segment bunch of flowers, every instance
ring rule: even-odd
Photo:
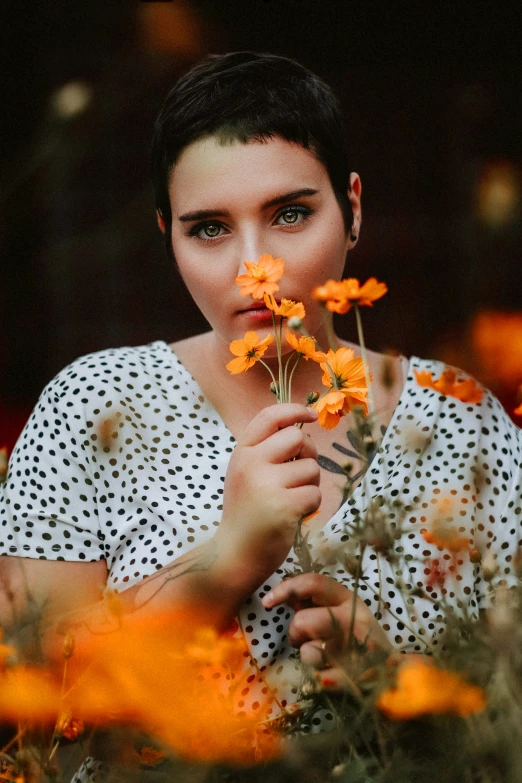
[[[307,401],[318,410],[320,426],[332,430],[356,405],[368,412],[368,400],[374,410],[371,392],[371,383],[359,309],[362,306],[370,306],[387,292],[387,286],[371,277],[362,287],[356,279],[337,281],[330,280],[313,291],[313,297],[324,305],[326,331],[331,345],[327,353],[317,349],[315,338],[304,330],[305,309],[303,303],[283,298],[279,301],[273,296],[279,289],[279,282],[284,273],[284,260],[264,253],[257,262],[245,261],[247,273],[238,276],[235,283],[241,287],[241,295],[262,301],[272,314],[274,333],[261,340],[256,331],[248,331],[242,339],[231,341],[230,350],[236,358],[227,363],[227,369],[233,374],[245,372],[259,362],[268,370],[277,402],[290,402],[292,394],[292,379],[301,359],[316,361],[323,371],[322,382],[325,389],[322,394],[312,392]],[[337,346],[332,327],[331,316],[334,312],[346,313],[353,308],[356,314],[362,357],[357,359],[352,349]],[[277,378],[262,357],[275,339],[278,361],[278,373]],[[293,350],[284,364],[282,356],[283,324],[286,319],[288,327],[285,331],[285,340]]]

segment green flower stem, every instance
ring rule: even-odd
[[[279,385],[271,369],[262,359],[258,357],[258,361],[267,369],[272,379],[274,385],[277,389],[278,390],[277,395],[277,401],[280,402],[284,401],[280,399],[281,390]]]
[[[368,391],[369,412],[372,417],[374,422],[375,420],[376,412],[372,386],[370,377],[369,368],[366,349],[364,339],[362,324],[362,320],[360,314],[359,308],[356,304],[354,307],[355,311],[358,335],[359,342],[362,356],[365,375]]]
[[[331,349],[335,352],[339,347],[338,341],[333,328],[333,313],[328,310],[325,306],[323,309],[323,317],[327,339],[328,344]]]
[[[295,371],[301,359],[302,354],[298,354],[297,359],[291,371],[290,376],[288,382],[288,399],[289,403],[291,401],[291,397],[292,379]],[[288,362],[285,368],[285,373],[288,366]]]
[[[283,383],[283,374],[281,348],[281,332],[278,328],[274,311],[271,311],[272,314],[273,328],[275,338],[278,361],[278,369],[279,389],[278,402],[282,403],[286,401],[285,396],[285,391]]]

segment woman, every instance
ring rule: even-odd
[[[434,645],[443,628],[435,583],[431,602],[417,596],[406,610],[395,590],[398,581],[411,588],[426,584],[423,558],[438,551],[422,538],[421,530],[438,496],[455,500],[454,519],[471,536],[474,549],[496,553],[501,578],[511,583],[510,554],[518,543],[520,434],[491,394],[474,406],[417,385],[413,370],[442,371],[440,363],[398,357],[392,361],[391,383],[384,381],[381,356],[369,354],[379,425],[388,430],[364,481],[340,509],[343,477],[318,468],[317,454],[337,460],[339,433],[320,429],[315,411],[303,405],[307,394],[320,385],[317,364],[301,361],[293,381],[293,403],[275,405],[265,370],[259,364],[239,376],[228,373],[229,343],[251,329],[264,338],[272,328],[270,311],[241,296],[234,279],[265,252],[286,262],[277,295],[305,303],[307,329],[326,347],[320,306],[310,292],[328,278],[339,279],[361,229],[361,181],[348,167],[339,105],[327,85],[301,66],[284,58],[245,52],[211,57],[184,75],[167,98],[155,127],[153,169],[159,227],[190,293],[210,324],[210,331],[179,342],[103,351],[75,361],[47,386],[14,451],[0,509],[3,573],[21,605],[26,584],[45,602],[49,652],[71,626],[78,634],[108,620],[101,594],[107,584],[117,590],[128,612],[147,613],[198,595],[221,628],[229,625],[237,615],[255,660],[244,706],[255,704],[259,688],[272,688],[284,706],[295,697],[296,687],[281,685],[272,674],[297,646],[303,661],[324,669],[326,652],[334,657],[343,643],[330,620],[332,611],[347,634],[353,599],[352,577],[344,563],[333,560],[320,574],[304,574],[282,581],[283,570],[296,568],[292,547],[299,519],[319,509],[309,525],[317,544],[335,551],[346,539],[344,523],[366,507],[372,497],[402,498],[406,531],[400,546],[411,567],[398,576],[388,559],[368,550],[354,633],[385,650],[423,652]],[[480,566],[465,556],[449,596],[475,613],[485,600]],[[335,688],[342,674],[328,663],[322,677]],[[263,358],[271,366],[276,360],[273,344]],[[313,720],[319,725],[329,724],[325,714]]]

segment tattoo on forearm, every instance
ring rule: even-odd
[[[176,562],[166,566],[153,575],[149,577],[134,592],[126,591],[116,594],[117,612],[111,605],[111,601],[106,598],[92,605],[70,613],[56,624],[55,630],[58,635],[63,636],[69,631],[77,632],[83,630],[93,635],[102,635],[113,632],[121,625],[121,619],[123,615],[131,615],[145,607],[164,589],[167,584],[189,574],[207,572],[217,559],[216,547],[210,541],[207,550],[203,553],[186,557],[180,562]],[[151,586],[156,588],[149,594]],[[47,624],[52,625],[52,617]],[[148,596],[143,598],[144,592]]]

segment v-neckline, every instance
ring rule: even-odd
[[[412,370],[417,362],[417,357],[413,356],[407,359],[408,365],[403,387],[396,406],[382,440],[365,474],[355,488],[350,496],[353,504],[357,504],[363,491],[364,479],[377,473],[380,469],[389,450],[390,443],[396,430],[397,419],[404,406],[408,387],[412,377]],[[207,407],[228,436],[231,443],[236,443],[236,440],[219,413],[205,395],[199,384],[185,366],[172,347],[166,341],[158,340],[154,345],[160,345],[178,365],[181,372],[192,386],[195,394],[204,400]],[[325,534],[327,530],[339,520],[346,510],[348,501],[344,501],[326,523],[311,536],[311,541]]]

